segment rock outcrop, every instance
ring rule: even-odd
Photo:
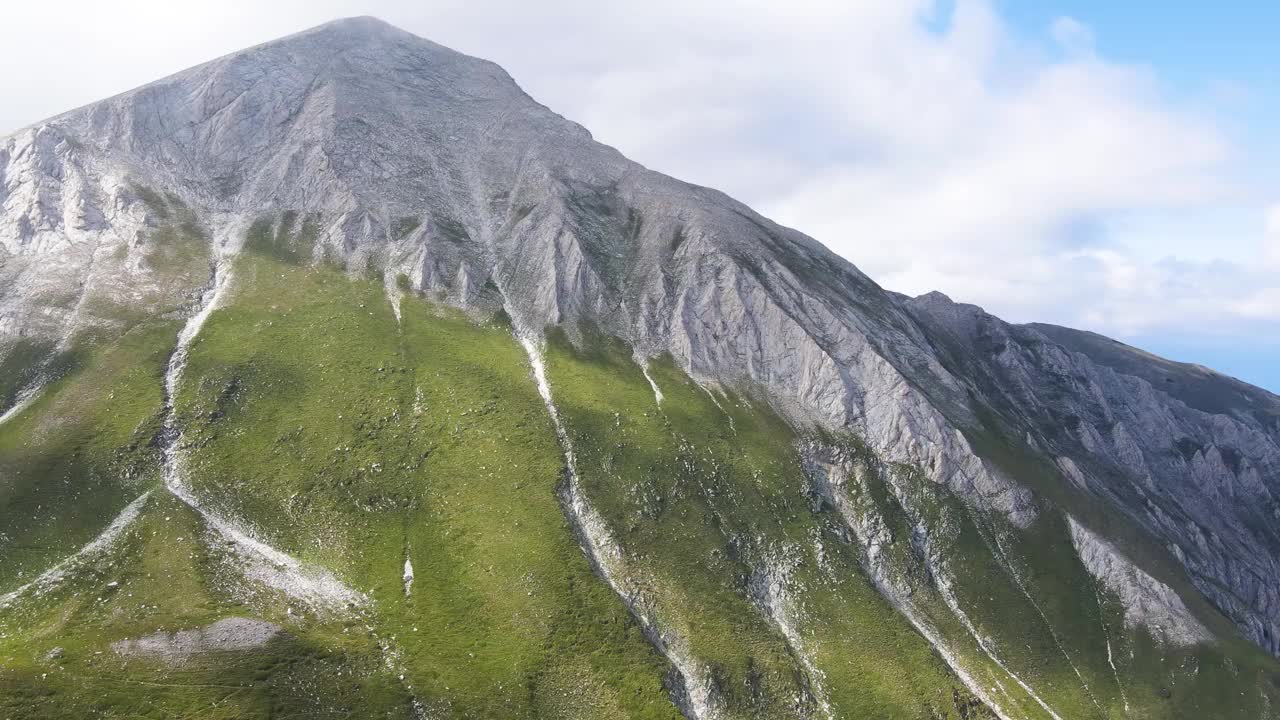
[[[263,646],[281,633],[281,628],[274,624],[256,619],[232,617],[217,621],[205,627],[169,632],[158,632],[141,638],[118,641],[112,644],[112,650],[123,656],[148,658],[177,666],[196,656],[214,652],[244,651]]]

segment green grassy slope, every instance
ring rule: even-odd
[[[159,453],[153,443],[163,404],[162,375],[181,323],[171,315],[187,306],[209,276],[208,239],[188,209],[176,201],[155,196],[151,199],[164,213],[142,245],[147,273],[139,283],[146,288],[142,302],[124,303],[107,291],[90,289],[81,306],[87,324],[70,338],[64,349],[24,340],[8,350],[0,361],[0,408],[10,407],[17,393],[37,381],[43,388],[32,405],[0,426],[0,595],[16,588],[93,538],[132,499],[159,482]]]
[[[170,494],[156,491],[120,541],[105,554],[86,561],[46,595],[24,598],[0,617],[0,717],[59,720],[70,718],[197,718],[213,720],[283,718],[411,718],[410,697],[384,668],[378,644],[352,622],[290,616],[283,600],[268,608],[246,606],[221,579],[224,563],[217,546],[209,547],[201,518]],[[160,631],[170,632],[202,627],[221,618],[257,616],[280,624],[285,631],[261,647],[196,655],[181,662],[116,654],[110,644]]]
[[[393,314],[380,277],[356,276],[311,258],[315,220],[293,216],[254,224],[230,292],[192,346],[176,405],[189,488],[210,508],[306,564],[326,568],[370,599],[363,607],[320,608],[265,588],[246,575],[233,547],[162,486],[156,437],[161,420],[163,372],[179,322],[143,317],[116,334],[85,338],[65,372],[28,411],[0,429],[0,595],[74,552],[140,493],[152,490],[138,518],[107,551],[68,568],[65,580],[0,610],[0,718],[342,718],[678,718],[671,665],[584,556],[558,493],[567,481],[564,451],[530,374],[529,360],[502,318],[477,318],[409,296]],[[620,549],[626,576],[612,580],[632,590],[712,685],[715,706],[724,718],[990,718],[940,655],[876,587],[877,580],[904,589],[900,601],[1009,715],[1021,718],[1112,718],[1268,718],[1280,699],[1277,663],[1237,638],[1185,649],[1164,647],[1141,628],[1125,628],[1123,608],[1089,576],[1074,553],[1064,517],[1046,504],[1037,523],[1024,530],[970,508],[912,468],[885,465],[856,440],[790,428],[747,388],[702,388],[666,358],[649,364],[662,404],[627,346],[590,335],[584,350],[553,329],[544,350],[552,394],[575,454],[582,493]],[[259,647],[196,654],[182,661],[120,655],[113,642],[202,627],[235,616],[278,623],[283,632]],[[194,283],[202,260],[175,246],[164,259]],[[891,541],[871,552],[858,533],[876,527]],[[849,481],[826,487],[821,479],[839,470]],[[159,197],[172,218],[182,209]]]
[[[694,654],[709,665],[731,717],[822,716],[821,699],[826,699],[836,717],[964,717],[972,699],[921,637],[880,597],[861,574],[854,552],[839,540],[833,518],[812,508],[793,432],[765,407],[717,390],[718,400],[668,362],[655,363],[649,370],[664,397],[661,405],[627,350],[599,339],[596,352],[580,354],[561,339],[550,344],[549,363],[554,395],[571,431],[585,490],[635,564],[651,581],[661,615],[688,637]],[[752,579],[772,565],[787,569],[799,640],[789,642],[752,590]],[[816,673],[806,670],[802,655],[811,655]]]
[[[18,401],[20,393],[38,381],[46,364],[54,353],[54,344],[50,342],[38,341],[25,338],[20,338],[5,343],[0,348],[0,413],[6,411]]]
[[[560,512],[554,492],[563,463],[549,420],[530,381],[524,356],[505,327],[480,324],[417,300],[406,301],[399,327],[377,280],[351,280],[330,267],[303,267],[254,251],[236,267],[238,291],[227,308],[214,314],[193,349],[179,408],[191,450],[191,483],[197,493],[259,528],[265,538],[307,560],[324,563],[354,585],[371,592],[381,634],[395,637],[408,679],[426,707],[461,717],[675,717],[663,686],[666,670],[612,594],[593,577]],[[406,597],[401,578],[406,557],[416,570],[411,594]]]
[[[4,530],[0,548],[0,595],[25,582],[96,536],[127,503],[158,482],[158,454],[150,443],[157,429],[162,401],[161,383],[163,368],[177,332],[176,322],[160,321],[137,325],[117,340],[98,343],[88,339],[78,344],[79,363],[66,377],[53,383],[29,409],[0,427],[0,526]]]
[[[1179,648],[1156,641],[1145,627],[1126,627],[1123,608],[1113,594],[1089,575],[1075,554],[1063,515],[1047,506],[1033,525],[1021,530],[999,518],[976,512],[908,467],[886,467],[854,441],[846,450],[868,469],[864,484],[848,488],[865,512],[879,517],[892,530],[895,550],[885,553],[894,573],[912,587],[915,604],[963,652],[967,663],[982,663],[1002,705],[1019,689],[1008,673],[984,660],[990,652],[1032,689],[1057,714],[1065,718],[1258,718],[1273,717],[1277,698],[1276,661],[1235,635],[1221,617],[1206,619],[1219,638],[1214,644]],[[945,577],[956,604],[986,645],[985,650],[968,641],[973,635],[939,593],[937,578]],[[1011,704],[1032,717],[1046,711],[1019,698]],[[928,552],[917,549],[927,536]]]

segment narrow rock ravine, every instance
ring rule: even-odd
[[[650,373],[647,360],[640,360],[639,364],[643,374],[653,392],[656,405],[661,407],[664,397],[663,393]]]
[[[695,380],[695,384],[708,395],[711,401],[719,411],[725,415],[731,432],[736,436],[737,434],[734,418],[732,414],[728,412],[717,397],[713,389],[702,383]]]
[[[716,720],[720,715],[708,675],[684,648],[683,638],[666,636],[650,610],[641,606],[636,597],[624,587],[625,568],[621,550],[608,531],[606,523],[585,498],[581,490],[572,442],[553,400],[542,350],[542,339],[530,333],[517,330],[516,338],[528,355],[534,381],[551,419],[565,459],[567,476],[558,492],[568,520],[593,569],[619,597],[639,624],[646,638],[668,661],[674,669],[679,686],[672,689],[673,700],[682,713],[690,720]]]
[[[884,476],[887,486],[897,503],[902,507],[913,527],[913,532],[922,539],[923,547],[922,553],[926,568],[944,602],[950,611],[961,623],[982,652],[1054,720],[1063,720],[1061,716],[1025,681],[1003,662],[996,650],[993,641],[981,633],[962,607],[952,587],[953,578],[949,568],[935,546],[934,540],[909,494],[891,471]],[[986,696],[971,687],[973,691],[985,700]]]
[[[930,570],[934,575],[940,593],[949,609],[959,620],[984,654],[1011,679],[1038,705],[1055,720],[1064,720],[1048,703],[1037,694],[1031,686],[1015,673],[1000,659],[990,638],[983,636],[962,608],[951,586],[949,574],[941,565],[930,562]]]
[[[753,601],[768,621],[783,638],[790,654],[799,663],[807,683],[807,691],[826,720],[837,720],[825,688],[826,675],[817,665],[797,626],[798,613],[795,600],[790,591],[791,570],[794,566],[783,559],[771,558],[753,573],[749,585]]]
[[[67,322],[62,332],[62,337],[56,345],[53,352],[38,365],[33,378],[27,385],[19,390],[12,405],[0,414],[0,426],[17,417],[37,401],[55,378],[51,377],[49,370],[59,355],[68,351],[75,336],[74,322]],[[73,317],[77,314],[88,296],[88,292],[82,292]]]
[[[923,539],[923,554],[926,567],[940,595],[951,612],[961,623],[982,652],[1031,698],[1038,705],[1055,720],[1064,720],[1033,688],[1009,667],[1000,657],[992,640],[981,633],[961,605],[952,585],[953,575],[934,544],[933,539],[906,491],[894,478],[890,472],[887,476],[889,489],[903,509],[914,527],[913,531]]]
[[[234,281],[228,259],[226,264],[215,265],[210,284],[202,295],[199,310],[188,321],[180,333],[165,373],[163,414],[161,440],[164,481],[166,489],[200,515],[207,525],[233,551],[241,573],[250,580],[283,593],[318,612],[368,616],[366,611],[372,607],[372,599],[347,585],[328,570],[307,564],[255,537],[238,523],[208,508],[195,494],[186,482],[182,434],[176,413],[176,399],[191,347],[210,315],[221,305]],[[411,683],[407,681],[399,650],[391,639],[384,638],[369,624],[365,628],[378,644],[386,670],[398,681],[408,694],[415,719],[425,720],[426,712]],[[407,596],[412,582],[412,566],[406,556],[404,583]]]
[[[816,493],[830,503],[860,549],[859,558],[864,570],[881,596],[929,643],[964,685],[1002,720],[1013,720],[1010,716],[976,677],[934,626],[917,609],[911,597],[911,591],[897,583],[882,558],[882,547],[885,542],[883,523],[878,516],[862,517],[852,505],[845,482],[862,482],[856,471],[847,478],[835,475],[842,469],[811,457],[809,472]]]
[[[1102,596],[1095,579],[1094,593],[1099,611],[1100,624],[1106,641],[1107,662],[1116,681],[1126,716],[1130,711],[1127,695],[1120,673],[1114,661],[1110,627],[1106,621]]]
[[[96,557],[111,548],[124,532],[137,518],[152,492],[148,490],[126,506],[101,533],[74,554],[47,570],[30,582],[0,597],[0,608],[7,608],[20,598],[29,593],[42,594],[61,582],[69,571],[73,569],[80,563]]]
[[[1074,660],[1070,655],[1047,615],[1031,593],[1026,583],[1010,558],[996,530],[991,529],[991,543],[988,543],[988,548],[1041,618],[1057,648],[1079,680],[1085,693],[1103,716],[1106,714]]]
[[[202,295],[198,311],[191,317],[181,331],[165,372],[162,428],[160,436],[164,484],[167,490],[199,514],[210,528],[232,549],[240,565],[239,569],[247,578],[279,591],[318,610],[345,611],[351,607],[367,604],[368,600],[363,594],[347,586],[327,570],[312,567],[256,538],[239,524],[209,509],[189,487],[185,474],[185,456],[181,446],[182,436],[175,409],[177,394],[192,344],[210,315],[219,307],[232,283],[232,273],[228,265],[218,264],[214,268],[210,283]]]
[[[45,386],[42,382],[36,381],[19,392],[15,400],[14,404],[0,415],[0,425],[2,425],[19,415],[32,405],[41,395]]]

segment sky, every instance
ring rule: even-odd
[[[889,289],[914,295],[935,289],[1015,322],[1051,322],[1096,331],[1175,359],[1204,364],[1280,393],[1280,138],[1274,130],[1280,106],[1280,46],[1273,42],[1280,2],[1186,3],[1100,0],[725,0],[649,0],[610,8],[583,0],[300,0],[180,3],[152,0],[47,0],[8,9],[0,33],[0,134],[232,51],[342,16],[373,14],[433,41],[501,63],[529,94],[650,168],[728,192],[770,217],[819,239]]]

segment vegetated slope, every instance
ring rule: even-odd
[[[940,297],[896,298],[815,243],[718,194],[643,170],[528,98],[498,69],[371,20],[357,18],[236,54],[17,134],[0,149],[0,312],[9,413],[0,422],[0,706],[18,716],[433,717],[1247,717],[1275,715],[1274,605],[1274,528],[1264,517],[1275,485],[1277,435],[1262,391],[1241,389],[1264,413],[1210,406],[1152,382],[1158,366],[1033,328],[1016,328]]]

